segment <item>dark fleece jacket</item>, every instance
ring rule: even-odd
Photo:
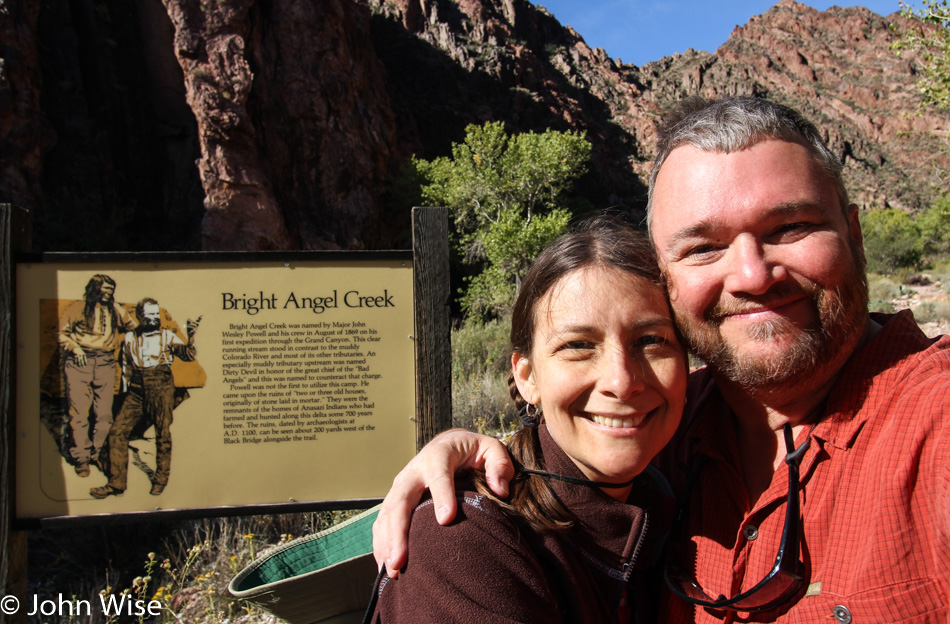
[[[537,535],[503,512],[491,499],[471,491],[460,492],[457,518],[448,528],[436,522],[431,499],[421,503],[413,515],[409,537],[409,559],[405,570],[395,579],[383,577],[373,622],[630,622],[651,621],[637,573],[649,557],[641,551],[648,535],[648,513],[643,508],[657,507],[667,514],[670,505],[659,494],[652,476],[641,475],[629,499],[641,505],[617,502],[598,489],[550,479],[554,492],[578,520],[571,529],[557,534]],[[545,463],[549,472],[580,478],[584,475],[558,447],[543,424],[539,432]]]

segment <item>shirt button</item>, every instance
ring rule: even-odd
[[[842,605],[836,605],[833,610],[833,616],[839,623],[844,624],[850,624],[852,621],[852,616],[849,609]]]
[[[758,530],[756,526],[752,525],[747,525],[743,530],[743,534],[746,540],[753,541],[757,538],[758,534]]]

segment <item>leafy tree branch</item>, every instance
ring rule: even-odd
[[[454,239],[463,261],[481,268],[470,280],[461,297],[463,312],[478,319],[505,315],[509,311],[522,276],[535,256],[550,242],[566,230],[571,215],[563,196],[586,171],[591,148],[583,133],[548,131],[508,135],[501,121],[467,126],[464,142],[452,145],[452,157],[441,157],[430,161],[414,158],[412,165],[425,182],[420,193],[427,203],[448,206],[454,227]]]

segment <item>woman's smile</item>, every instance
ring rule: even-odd
[[[590,414],[589,417],[594,423],[608,428],[619,429],[630,429],[638,427],[653,413],[650,412],[632,415],[628,417],[612,416],[607,416],[599,414]]]

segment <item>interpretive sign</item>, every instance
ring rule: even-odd
[[[110,254],[16,263],[16,517],[32,518],[380,498],[396,473],[416,451],[416,403],[412,253],[406,252],[351,254],[311,253],[216,256],[212,254],[134,256]]]

